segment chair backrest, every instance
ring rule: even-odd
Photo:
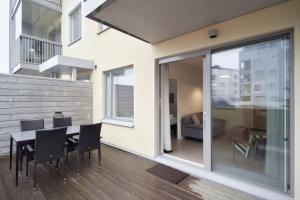
[[[67,128],[65,127],[63,128],[59,128],[55,129],[45,130],[36,131],[35,150],[35,162],[37,162],[38,163],[56,159],[59,158],[64,158],[64,144],[65,146]]]
[[[64,116],[62,112],[54,112],[53,118],[63,118]]]
[[[81,125],[80,128],[79,139],[78,150],[81,154],[81,152],[85,152],[90,150],[97,149],[100,147],[100,138],[102,123],[98,123],[98,124],[85,125]]]
[[[61,118],[53,118],[53,128],[57,128],[62,127],[72,126],[72,118],[70,117],[65,117]]]
[[[44,119],[40,119],[36,120],[22,120],[20,121],[20,125],[21,131],[39,130],[44,129]]]

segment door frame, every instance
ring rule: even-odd
[[[178,55],[160,59],[157,60],[157,71],[156,75],[157,75],[156,105],[157,111],[158,121],[156,121],[158,126],[158,143],[157,147],[158,147],[157,156],[166,155],[163,151],[162,146],[163,148],[163,134],[161,133],[162,121],[161,117],[161,112],[163,108],[161,93],[161,78],[160,67],[173,62],[180,61],[185,59],[198,57],[203,56],[203,71],[202,75],[203,85],[203,163],[199,164],[203,167],[203,169],[207,171],[211,171],[211,116],[211,100],[210,96],[211,92],[210,85],[210,71],[211,59],[210,50],[202,50],[198,51],[190,52]],[[184,160],[184,159],[179,158],[180,160]],[[178,118],[177,121],[181,121]],[[187,162],[191,161],[186,160]]]
[[[290,97],[290,138],[289,142],[290,148],[290,192],[288,193],[278,191],[274,189],[271,189],[266,186],[255,184],[250,181],[242,180],[238,178],[214,172],[211,167],[211,158],[212,154],[210,153],[210,167],[206,167],[205,170],[201,167],[196,171],[188,166],[188,168],[179,164],[177,168],[188,169],[188,171],[196,176],[208,179],[248,193],[253,193],[258,196],[263,197],[268,197],[271,199],[289,199],[294,196],[294,178],[295,174],[294,163],[295,149],[294,145],[295,127],[295,114],[294,110],[295,106],[295,79],[293,75],[295,70],[294,61],[294,27],[281,30],[275,30],[271,33],[263,33],[259,35],[247,37],[248,38],[236,39],[235,41],[225,42],[198,50],[193,50],[189,52],[185,52],[183,51],[173,55],[155,59],[155,114],[155,128],[156,132],[155,137],[156,144],[155,153],[156,158],[153,160],[175,167],[175,162],[164,159],[159,151],[161,141],[159,137],[160,135],[160,120],[159,116],[160,111],[159,86],[159,65],[165,63],[178,61],[183,59],[195,57],[201,55],[201,52],[209,55],[209,62],[211,62],[211,53],[216,50],[225,49],[243,44],[247,44],[266,39],[287,33],[290,34],[291,47],[290,62],[291,66],[290,89],[291,90]],[[211,81],[211,71],[209,71],[209,76]],[[211,87],[207,88],[211,93]],[[210,107],[211,105],[211,99],[210,101]],[[211,153],[211,145],[210,148],[209,146]],[[211,118],[210,123],[211,125]]]

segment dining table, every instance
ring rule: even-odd
[[[13,145],[14,141],[15,143],[16,148],[15,155],[16,153],[15,160],[15,165],[16,163],[15,170],[15,184],[17,187],[18,183],[18,178],[20,155],[20,153],[22,149],[25,145],[34,143],[35,142],[36,134],[36,130],[32,130],[30,131],[25,131],[15,132],[10,134],[10,155],[9,168],[11,171],[12,167],[12,163]],[[80,128],[79,124],[78,126],[68,126],[67,129],[66,135],[67,137],[71,137],[79,134]]]

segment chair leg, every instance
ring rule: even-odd
[[[236,157],[235,150],[234,143],[232,143],[232,147],[233,161],[234,165],[236,162]]]
[[[78,152],[77,165],[77,176],[80,176],[80,152]]]
[[[37,190],[36,185],[36,178],[37,180],[36,173],[37,163],[34,163],[34,191],[36,191]]]
[[[56,168],[60,167],[59,166],[59,159],[57,159],[56,164]]]
[[[99,145],[98,152],[98,167],[100,170],[101,166],[101,148]]]
[[[29,157],[28,152],[26,152],[26,177],[28,177],[28,164],[29,160],[28,155]]]
[[[63,159],[63,170],[64,176],[63,174],[64,178],[64,183],[65,183],[67,179],[66,170],[66,161],[67,160]]]
[[[21,147],[20,150],[20,164],[19,168],[22,173],[23,159],[23,155],[24,157],[23,152],[23,147]]]
[[[66,154],[65,159],[65,165],[68,165],[68,150],[66,150],[66,152],[65,156]]]

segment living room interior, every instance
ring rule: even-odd
[[[203,105],[203,57],[199,56],[198,57],[186,59],[170,63],[168,66],[169,88],[169,103],[170,117],[171,151],[164,151],[169,155],[199,164],[203,164],[203,117],[202,119]]]

